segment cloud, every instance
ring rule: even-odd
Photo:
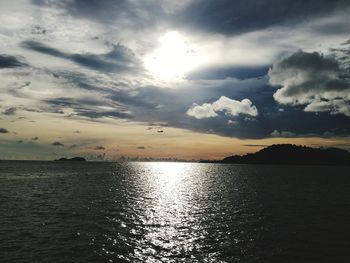
[[[195,103],[193,103],[191,107],[187,110],[186,114],[192,117],[194,117],[198,119],[209,118],[218,116],[218,115],[214,110],[212,106],[212,104],[206,103],[199,105]]]
[[[249,99],[244,99],[241,101],[233,100],[225,96],[221,96],[218,100],[212,103],[206,103],[199,105],[195,103],[190,107],[186,113],[188,115],[194,117],[198,119],[209,118],[218,116],[217,112],[224,112],[228,116],[237,116],[241,114],[245,115],[254,116],[258,116],[258,111],[256,107],[252,103]]]
[[[241,101],[233,100],[227,97],[223,96],[221,96],[219,100],[216,101],[212,104],[213,108],[216,112],[221,111],[225,111],[226,115],[231,116],[236,116],[240,114],[252,116],[257,116],[258,114],[257,108],[255,107],[249,99],[244,99]]]
[[[85,18],[105,24],[109,24],[119,22],[120,25],[131,27],[134,29],[142,28],[148,25],[153,25],[156,21],[158,19],[164,15],[166,5],[160,5],[160,3],[164,3],[169,1],[163,1],[161,2],[156,0],[142,1],[118,0],[91,0],[87,1],[83,0],[68,1],[54,0],[50,1],[40,0],[33,0],[34,3],[41,6],[45,6],[62,9],[69,15],[75,16],[79,18]]]
[[[268,84],[267,71],[277,59],[298,49],[325,51],[342,42],[341,48],[346,49],[346,42],[349,38],[349,25],[347,8],[339,11],[339,1],[315,0],[300,2],[291,0],[233,1],[188,0],[184,1],[158,0],[141,1],[123,0],[66,0],[62,1],[32,0],[33,6],[26,0],[14,5],[3,1],[0,5],[2,11],[0,17],[0,49],[2,53],[13,54],[17,62],[26,61],[31,64],[25,67],[18,66],[0,71],[1,113],[5,108],[16,107],[29,121],[39,115],[48,118],[69,118],[73,125],[66,128],[69,134],[78,129],[83,130],[78,121],[109,122],[119,119],[128,126],[129,121],[146,124],[150,122],[165,122],[171,127],[238,138],[255,138],[270,137],[271,130],[292,131],[298,134],[322,134],[328,130],[337,134],[349,134],[350,127],[344,114],[327,114],[336,108],[338,112],[347,112],[347,105],[342,98],[336,98],[330,102],[324,99],[293,107],[284,107],[284,112],[278,112],[281,103],[273,99],[274,90]],[[197,65],[179,85],[160,81],[142,70],[142,58],[152,53],[159,43],[157,39],[166,34],[168,30],[176,30],[193,50],[193,57]],[[221,96],[234,99],[241,104],[246,97],[254,103],[257,116],[242,113],[232,116],[237,105],[224,107],[222,102],[214,109],[214,102]],[[173,8],[170,15],[164,2],[172,3],[181,2],[178,8]],[[303,112],[301,108],[309,112],[320,112],[316,115]],[[91,133],[83,133],[82,137],[89,137]],[[197,121],[194,116],[202,120]]]
[[[269,80],[272,85],[281,87],[275,92],[273,96],[276,101],[281,104],[294,106],[301,105],[305,106],[304,111],[309,112],[329,112],[332,114],[343,114],[350,117],[350,77],[349,70],[333,56],[326,56],[316,52],[308,53],[301,50],[275,63],[269,73]]]
[[[96,150],[105,150],[105,147],[101,146],[97,146],[92,149]]]
[[[4,133],[9,133],[9,131],[8,130],[4,128],[0,128],[0,133],[6,134]]]
[[[12,115],[16,115],[15,114],[17,110],[17,108],[13,107],[9,107],[11,108],[7,108],[4,112],[4,115],[8,115],[8,116]]]
[[[64,144],[60,142],[56,141],[51,144],[51,145],[55,146],[64,147]]]
[[[270,67],[270,66],[266,65],[261,66],[227,66],[211,67],[205,68],[190,72],[187,77],[189,79],[203,79],[207,80],[224,79],[229,77],[239,79],[258,78],[266,75]]]
[[[350,39],[347,40],[340,44],[343,45],[350,45]]]
[[[133,72],[140,71],[140,63],[131,50],[127,48],[120,44],[112,45],[112,49],[108,52],[104,54],[93,54],[89,53],[81,54],[75,54],[61,51],[55,48],[51,47],[39,42],[33,41],[22,41],[22,46],[28,49],[32,50],[48,55],[60,58],[69,60],[75,63],[88,68],[100,71],[113,72],[123,72],[121,71]]]
[[[0,69],[7,68],[12,68],[26,66],[26,64],[20,61],[17,57],[13,56],[3,55],[0,54]]]
[[[296,133],[288,131],[281,131],[275,130],[271,133],[271,137],[295,137],[297,136]]]
[[[312,0],[304,1],[286,0],[282,1],[278,0],[263,0],[259,1],[253,0],[219,0],[215,1],[209,0],[184,0],[180,1],[166,0],[158,1],[160,0],[137,1],[129,0],[91,0],[87,1],[81,0],[68,1],[52,0],[48,1],[44,0],[32,0],[33,4],[60,10],[65,15],[109,25],[113,24],[115,28],[124,28],[135,31],[160,26],[171,28],[191,28],[189,29],[224,34],[235,34],[258,30],[277,25],[292,23],[297,21],[311,19],[335,11],[347,8],[350,4],[345,0]]]
[[[121,105],[109,99],[105,99],[102,94],[98,94],[100,97],[88,97],[72,98],[64,97],[49,99],[45,102],[52,106],[51,111],[56,112],[62,112],[62,109],[67,108],[72,110],[71,116],[76,116],[87,117],[91,119],[96,119],[106,117],[126,119],[130,119],[133,118],[130,111],[124,110]]]
[[[337,0],[332,1],[326,0],[310,0],[306,1],[284,0],[263,0],[259,1],[253,0],[220,0],[216,1],[208,0],[193,0],[183,11],[174,18],[178,24],[192,28],[215,33],[228,34],[237,34],[262,29],[276,25],[281,25],[289,23],[294,23],[329,13],[330,12],[344,8],[349,7],[349,1]]]
[[[228,119],[228,124],[231,125],[236,125],[239,123],[237,121],[229,120]]]
[[[131,116],[129,112],[110,111],[100,111],[100,112],[84,110],[85,111],[80,111],[79,110],[78,115],[91,118],[93,119],[97,118],[110,117],[115,118],[130,119],[134,117],[132,116]]]

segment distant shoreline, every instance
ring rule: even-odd
[[[168,162],[177,163],[206,163],[229,164],[241,164],[264,165],[275,165],[306,166],[350,166],[350,152],[343,149],[335,148],[314,148],[289,144],[276,144],[264,148],[254,153],[250,153],[243,155],[235,155],[226,157],[220,160],[186,160],[166,158],[162,159],[154,159],[150,158],[142,159],[132,159],[106,160],[88,160],[83,157],[63,158],[55,160],[0,160],[0,162],[16,161],[39,162],[50,162],[89,163],[105,163],[142,162],[155,162],[164,163]]]
[[[87,160],[83,157],[75,157],[71,158],[61,158],[53,161],[62,162],[86,162]]]

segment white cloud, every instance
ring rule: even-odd
[[[213,109],[212,105],[208,103],[205,103],[201,105],[199,105],[195,103],[193,103],[186,113],[188,115],[194,117],[198,119],[209,118],[218,116],[217,115],[217,114]]]
[[[211,104],[210,103],[206,103],[199,105],[195,103],[190,107],[186,113],[188,115],[194,117],[198,119],[209,118],[218,116],[217,112],[224,112],[228,116],[237,116],[241,114],[245,115],[254,116],[258,116],[258,111],[256,107],[252,103],[249,99],[244,99],[241,101],[233,100],[222,95],[219,99]]]
[[[239,114],[243,114],[253,116],[257,116],[258,114],[257,108],[255,107],[249,99],[244,99],[241,101],[233,100],[227,97],[223,96],[222,95],[219,99],[212,104],[214,111],[218,112],[219,111],[224,111],[226,115],[231,116],[238,116]]]

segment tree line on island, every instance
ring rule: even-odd
[[[202,160],[201,162],[229,163],[242,164],[265,164],[288,165],[350,165],[350,152],[343,149],[335,148],[315,148],[304,146],[300,146],[289,144],[277,144],[266,147],[256,153],[249,153],[243,156],[237,155],[230,156],[218,161]]]

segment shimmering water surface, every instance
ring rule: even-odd
[[[76,163],[54,162],[0,162],[0,262],[238,262],[350,262],[350,167],[306,167],[209,164],[173,163]]]

